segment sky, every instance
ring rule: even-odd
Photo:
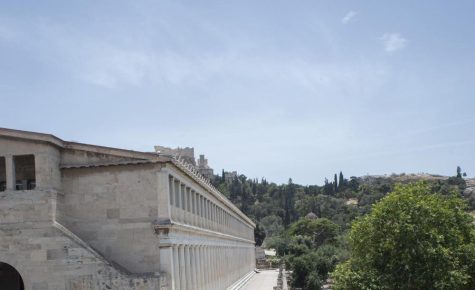
[[[153,151],[153,145],[195,147],[195,154],[205,154],[216,172],[235,170],[249,177],[284,183],[290,178],[301,184],[319,184],[341,170],[346,177],[370,174],[427,173],[454,175],[458,165],[470,176],[475,177],[475,32],[474,1],[281,1],[167,1],[157,0],[120,1],[17,1],[1,0],[0,6],[0,127],[54,134],[64,140],[143,151]]]

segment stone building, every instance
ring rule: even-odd
[[[77,290],[110,289],[212,290],[231,289],[252,274],[255,267],[253,231],[255,224],[213,187],[189,164],[162,154],[139,152],[64,141],[52,135],[0,128],[0,285],[2,290],[47,290],[58,289]]]
[[[197,163],[194,155],[194,148],[190,147],[180,148],[182,147],[172,148],[158,145],[154,146],[156,153],[168,155],[175,156],[179,159],[193,166],[200,174],[200,175],[209,180],[214,180],[214,171],[208,164],[208,159],[205,158],[205,155],[200,155]]]
[[[201,175],[210,180],[214,177],[213,169],[208,165],[208,159],[205,158],[205,155],[200,155],[198,161],[197,169]]]
[[[235,180],[238,176],[237,171],[233,171],[231,172],[224,172],[224,179],[226,183],[232,183],[234,179]]]
[[[182,147],[173,148],[157,145],[155,147],[154,145],[155,152],[164,155],[176,156],[188,163],[196,167],[196,162],[194,152],[194,148],[192,147],[188,147],[180,148]]]

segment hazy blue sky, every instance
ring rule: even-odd
[[[154,1],[2,1],[0,5],[0,127],[53,133],[62,139],[151,152],[155,144],[170,146],[194,146],[196,153],[206,153],[214,170],[233,169],[252,177],[264,177],[275,182],[285,182],[290,177],[302,184],[321,184],[324,178],[342,170],[346,176],[408,172],[453,174],[458,164],[472,177],[475,172],[475,1]]]

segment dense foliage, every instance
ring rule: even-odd
[[[342,173],[334,174],[332,183],[325,179],[323,186],[311,185],[304,186],[296,184],[290,179],[287,184],[276,185],[265,180],[249,179],[243,175],[225,179],[225,174],[216,177],[212,183],[247,215],[255,221],[257,226],[255,233],[256,244],[276,249],[278,255],[286,264],[287,269],[292,270],[291,285],[306,290],[320,289],[336,266],[348,260],[351,252],[347,237],[353,221],[371,212],[373,205],[395,190],[400,190],[397,184],[411,184],[422,179],[426,180],[426,191],[449,197],[456,191],[460,196],[466,185],[459,168],[456,176],[448,178],[440,176],[404,175],[352,177],[346,179]],[[471,209],[475,209],[475,194],[464,196]],[[349,261],[339,267],[339,273],[343,275],[342,269]],[[347,289],[361,289],[356,287]]]
[[[352,250],[350,259],[337,267],[334,276],[336,284],[333,289],[409,289],[475,289],[475,229],[472,217],[464,211],[466,204],[457,194],[445,195],[433,193],[429,185],[425,183],[412,184],[414,185],[397,186],[393,192],[373,207],[371,213],[354,222],[349,235],[349,242]]]

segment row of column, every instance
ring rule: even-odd
[[[254,247],[248,247],[210,246],[202,245],[172,245],[173,261],[172,290],[224,290],[246,274],[254,269]]]
[[[247,225],[242,221],[199,193],[187,186],[176,178],[170,175],[169,178],[169,201],[171,208],[171,218],[176,221],[194,226],[234,235],[251,240],[253,240],[253,228]]]

